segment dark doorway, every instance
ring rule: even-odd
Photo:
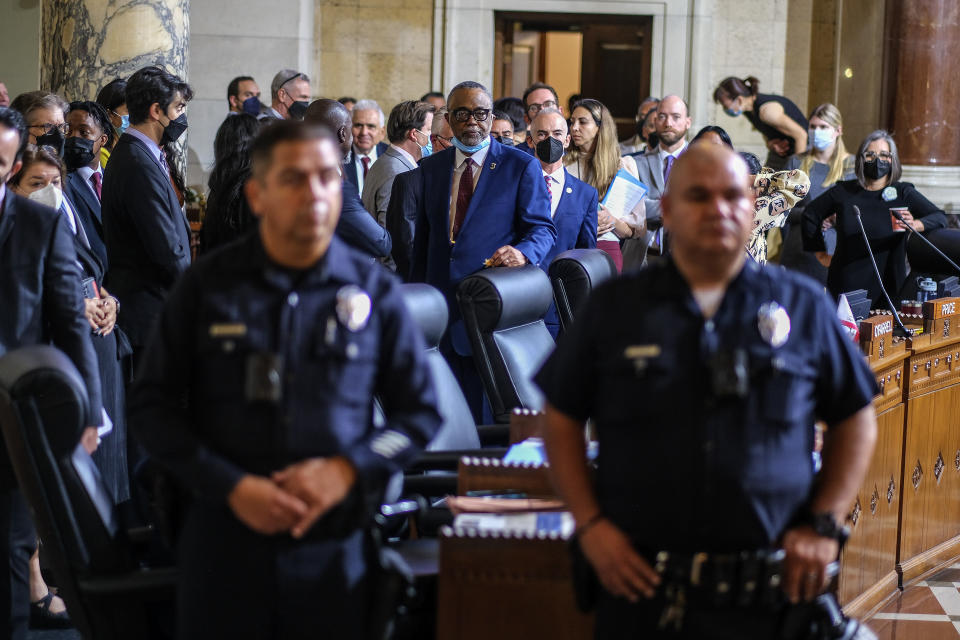
[[[651,43],[652,17],[631,15],[495,12],[495,62],[494,93],[496,97],[508,95],[520,97],[527,86],[536,80],[556,85],[565,109],[571,93],[576,93],[599,100],[609,108],[615,119],[621,140],[635,133],[635,118],[637,106],[650,92]]]

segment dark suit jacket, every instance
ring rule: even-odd
[[[122,326],[134,347],[145,345],[153,325],[159,317],[165,298],[173,285],[190,264],[190,244],[188,223],[182,211],[168,174],[140,140],[125,133],[115,147],[105,172],[102,190],[102,214],[109,265],[105,283],[111,293],[122,301],[118,324]]]
[[[344,174],[347,180],[359,191],[359,182],[357,173],[358,169],[357,165],[355,163],[353,147],[344,162]],[[386,151],[389,146],[386,142],[381,142],[376,145],[377,155],[378,159]]]
[[[396,266],[396,272],[405,280],[410,280],[416,223],[416,218],[419,207],[419,200],[421,193],[416,186],[420,177],[413,170],[398,174],[394,179],[386,215],[386,228],[393,240],[392,257]]]
[[[343,240],[354,248],[378,258],[390,255],[392,243],[390,234],[378,224],[372,214],[365,209],[362,203],[356,186],[347,180],[342,180],[342,209],[335,233]]]
[[[451,319],[450,336],[453,346],[460,355],[471,355],[471,350],[455,301],[456,287],[462,279],[484,267],[484,262],[501,246],[510,245],[519,250],[531,264],[540,265],[556,239],[556,230],[551,219],[549,199],[538,159],[492,140],[484,164],[456,243],[451,245],[449,237],[451,191],[456,149],[450,148],[424,159],[419,168],[408,173],[419,175],[414,184],[417,203],[416,230],[411,272],[411,280],[425,282],[438,288],[447,296]]]
[[[559,254],[572,249],[596,249],[597,239],[598,211],[598,192],[594,187],[574,177],[564,169],[565,181],[563,189],[553,220],[557,233],[557,238],[553,246],[541,264],[545,272],[549,265]],[[552,301],[544,320],[550,333],[556,338],[559,332],[559,321],[555,305]]]
[[[86,385],[89,399],[87,425],[99,425],[101,421],[101,388],[96,359],[90,339],[90,327],[84,316],[80,275],[72,232],[65,217],[50,208],[13,194],[8,187],[0,219],[0,309],[0,354],[24,346],[51,343],[66,353],[74,363]]]
[[[101,215],[101,203],[79,173],[75,172],[70,172],[67,177],[67,183],[65,192],[83,226],[89,241],[91,250],[97,255],[101,265],[105,268],[108,262]]]

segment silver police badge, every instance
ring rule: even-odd
[[[758,311],[758,327],[761,337],[774,348],[778,348],[787,342],[791,328],[791,321],[785,309],[776,302],[771,301],[761,305]]]
[[[355,285],[348,285],[338,289],[336,309],[339,321],[351,331],[355,332],[363,329],[367,324],[371,310],[371,300],[367,293]]]

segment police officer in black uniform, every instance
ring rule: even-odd
[[[546,446],[555,486],[575,516],[579,548],[598,578],[596,638],[781,638],[783,619],[826,587],[828,565],[836,559],[844,522],[869,463],[877,433],[872,401],[877,386],[868,365],[841,329],[828,298],[811,279],[777,268],[760,267],[743,252],[752,222],[753,202],[745,165],[731,150],[695,144],[674,166],[663,202],[663,222],[673,238],[673,255],[663,263],[619,278],[596,291],[582,316],[536,378],[548,397]],[[584,453],[583,424],[588,417],[595,422],[600,447],[594,487],[590,484]],[[829,425],[822,470],[813,472],[814,422],[818,417]]]
[[[394,278],[334,237],[341,201],[336,144],[325,130],[298,121],[280,121],[265,129],[251,147],[253,176],[246,186],[251,209],[260,217],[259,230],[195,263],[171,294],[144,360],[131,399],[131,422],[150,453],[196,496],[188,510],[179,542],[180,581],[178,596],[179,638],[363,638],[373,587],[371,576],[372,544],[363,530],[386,479],[412,458],[438,429],[440,421],[418,330],[406,313]],[[372,427],[372,399],[377,394],[387,417],[384,429]]]

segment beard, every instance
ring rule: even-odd
[[[678,132],[674,131],[669,131],[657,132],[659,142],[664,144],[667,146],[671,146],[687,136],[688,130]]]

